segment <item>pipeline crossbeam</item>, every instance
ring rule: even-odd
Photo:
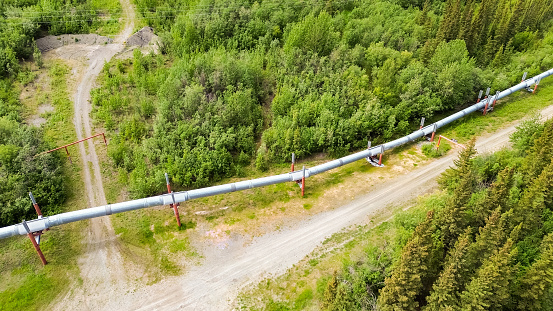
[[[304,177],[307,178],[368,157],[378,155],[386,151],[431,134],[440,128],[471,113],[482,109],[491,102],[505,97],[517,91],[524,89],[553,74],[553,68],[532,78],[525,80],[518,84],[493,96],[482,100],[475,104],[434,123],[421,128],[408,135],[378,146],[374,147],[306,169],[288,173],[249,180],[180,192],[176,192],[134,200],[63,213],[25,222],[31,232],[41,231],[53,227],[77,221],[155,206],[169,205],[195,199],[281,183],[299,181]],[[22,223],[0,228],[0,239],[6,238],[18,235],[27,235],[28,232]]]

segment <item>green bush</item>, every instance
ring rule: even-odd
[[[436,158],[440,157],[447,153],[451,148],[450,144],[444,141],[443,140],[440,144],[439,148],[435,147],[437,146],[435,142],[429,143],[425,143],[421,148],[424,155],[428,156],[426,157]]]

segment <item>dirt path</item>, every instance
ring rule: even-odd
[[[99,307],[103,310],[228,310],[241,289],[250,284],[255,284],[267,276],[281,274],[309,254],[329,236],[351,225],[367,223],[373,215],[392,203],[397,204],[411,199],[419,194],[431,190],[436,184],[435,179],[447,168],[453,164],[456,154],[450,154],[417,169],[383,183],[367,194],[340,208],[316,215],[305,221],[300,221],[278,231],[256,238],[246,246],[236,241],[223,250],[214,246],[207,250],[205,262],[200,266],[192,267],[186,275],[167,279],[157,284],[141,288],[135,292],[114,296]],[[513,125],[478,140],[476,146],[480,153],[492,152],[508,145],[509,135],[516,129]],[[541,111],[544,117],[551,118],[553,114],[553,106]]]
[[[53,310],[95,310],[101,307],[102,301],[114,293],[124,292],[128,287],[129,282],[128,275],[122,260],[114,230],[108,217],[91,219],[85,235],[86,253],[78,260],[81,272],[82,285],[67,294],[53,304]],[[105,63],[124,49],[124,40],[130,36],[134,28],[134,11],[129,0],[121,0],[124,15],[129,17],[124,28],[112,44],[104,44],[88,45],[76,44],[63,46],[51,51],[54,57],[65,59],[73,68],[72,72],[76,87],[74,101],[74,122],[78,140],[93,135],[90,116],[91,111],[90,92]],[[90,140],[82,144],[78,144],[82,162],[83,175],[87,198],[89,207],[107,204],[104,192],[100,167],[95,148],[95,143],[104,143],[100,140]]]

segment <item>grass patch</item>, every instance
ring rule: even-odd
[[[182,272],[182,267],[178,262],[183,258],[193,258],[198,256],[190,243],[189,230],[196,228],[196,222],[187,220],[181,216],[182,224],[180,228],[177,226],[172,209],[168,208],[163,210],[147,209],[118,214],[111,216],[113,227],[123,246],[122,252],[125,257],[145,269],[146,273],[143,277],[147,283],[154,283],[169,275],[177,275]]]
[[[430,158],[438,158],[442,156],[448,152],[451,148],[450,144],[449,144],[445,142],[441,142],[439,148],[437,148],[436,143],[432,142],[433,143],[428,143],[423,145],[421,149],[422,149],[423,154]]]

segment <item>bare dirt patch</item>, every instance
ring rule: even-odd
[[[76,35],[68,34],[63,35],[55,36],[47,36],[36,40],[37,45],[40,51],[44,52],[62,47],[62,46],[78,44],[81,45],[104,45],[108,44],[113,43],[113,39],[95,34],[80,34]]]

